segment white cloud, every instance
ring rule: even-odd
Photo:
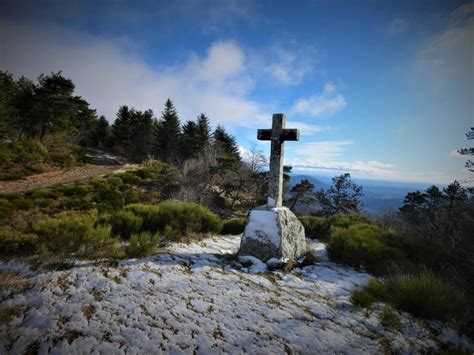
[[[459,158],[466,159],[466,157],[460,154],[459,154],[457,150],[453,150],[449,152],[449,157],[454,158]]]
[[[353,141],[345,140],[341,141],[324,141],[312,142],[288,149],[290,155],[288,162],[294,169],[311,171],[316,172],[326,172],[331,171],[337,173],[347,172],[356,173],[366,177],[381,177],[385,178],[394,176],[398,173],[393,164],[384,163],[376,161],[361,161],[357,160],[352,162],[340,161],[335,160],[342,155],[345,147],[353,144]]]
[[[387,30],[388,34],[392,36],[395,36],[399,35],[407,30],[408,26],[408,22],[406,19],[402,18],[394,18],[389,24]]]
[[[89,101],[99,114],[105,114],[108,119],[112,121],[119,106],[124,104],[141,109],[152,108],[158,116],[167,97],[174,101],[182,120],[192,119],[202,112],[206,113],[214,124],[221,123],[229,127],[250,125],[256,117],[261,116],[263,111],[260,104],[248,98],[254,83],[247,70],[245,54],[238,44],[231,42],[216,42],[211,45],[205,56],[192,55],[181,59],[181,64],[157,68],[147,63],[128,49],[134,46],[126,41],[87,35],[62,28],[35,28],[8,22],[0,22],[1,44],[2,52],[0,56],[1,68],[15,74],[34,78],[41,73],[62,70],[64,75],[72,79],[76,85],[76,93]]]
[[[325,161],[336,157],[341,155],[345,146],[353,144],[353,141],[344,140],[342,141],[322,141],[312,142],[304,144],[299,145],[291,148],[293,155],[300,157],[309,157],[312,159],[317,158],[318,161]]]
[[[300,135],[305,135],[309,136],[313,135],[317,133],[328,131],[331,127],[330,126],[318,125],[309,124],[304,122],[296,121],[292,121],[287,123],[287,127],[290,128],[295,128],[300,130]]]
[[[339,93],[334,84],[330,83],[326,83],[324,87],[323,92],[319,95],[315,95],[308,98],[298,98],[290,111],[296,114],[306,115],[312,117],[318,117],[333,114],[345,108],[346,104],[346,101],[343,95]]]
[[[280,43],[263,50],[263,56],[257,54],[255,60],[255,65],[258,72],[263,72],[268,78],[268,74],[277,84],[288,85],[298,85],[310,74],[317,72],[315,67],[319,59],[320,55],[318,50],[309,45],[301,46],[295,41],[287,43]]]
[[[415,65],[418,72],[426,74],[433,80],[437,87],[441,87],[448,79],[454,82],[461,80],[466,81],[469,88],[474,80],[474,73],[472,66],[474,55],[474,2],[460,7],[449,16],[449,23],[446,29],[429,40],[417,51]]]
[[[291,166],[296,169],[324,172],[332,171],[336,173],[341,173],[346,172],[359,174],[365,177],[391,178],[399,175],[397,170],[395,170],[395,165],[372,161],[336,162],[332,162],[312,160],[300,160],[296,159],[291,161]]]

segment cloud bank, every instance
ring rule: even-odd
[[[41,73],[62,70],[65,76],[71,78],[76,85],[76,93],[89,101],[99,114],[105,114],[109,122],[113,120],[119,106],[124,104],[141,109],[152,108],[158,116],[166,99],[170,98],[174,101],[182,120],[192,119],[202,112],[207,113],[214,124],[219,123],[231,126],[246,126],[257,116],[262,115],[263,109],[260,103],[247,98],[255,83],[247,71],[245,53],[237,44],[229,41],[212,43],[203,57],[195,54],[183,59],[181,64],[156,69],[129,50],[135,45],[123,40],[92,36],[81,33],[53,27],[40,29],[5,21],[0,23],[0,67],[14,74],[35,78]]]
[[[335,85],[331,83],[326,83],[321,94],[312,96],[308,98],[299,98],[295,103],[291,111],[296,114],[305,115],[313,118],[331,115],[345,108],[346,106],[346,101],[343,95],[339,93]]]

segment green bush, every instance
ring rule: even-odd
[[[0,143],[0,180],[13,180],[20,179],[31,174],[38,173],[42,171],[40,164],[45,162],[48,157],[48,150],[39,141],[30,139],[22,139],[18,140],[14,140],[9,143]]]
[[[114,236],[119,235],[125,239],[129,239],[132,233],[137,233],[141,230],[143,223],[143,219],[132,212],[127,210],[120,210],[112,215],[109,220],[109,222],[112,228],[112,233]]]
[[[406,262],[406,254],[400,249],[391,246],[386,242],[394,237],[392,233],[374,224],[362,223],[354,223],[347,228],[337,227],[331,227],[331,237],[328,244],[328,255],[334,261],[350,265],[355,267],[364,266],[371,272],[377,274],[385,274],[393,263],[402,264]]]
[[[33,234],[25,234],[19,231],[13,229],[7,226],[2,226],[4,227],[0,227],[0,256],[27,256],[35,254],[37,250],[38,244],[38,237]]]
[[[305,229],[305,233],[306,237],[311,239],[328,240],[330,236],[331,222],[328,218],[323,217],[311,216],[298,216],[299,219],[303,225]]]
[[[241,234],[244,232],[247,221],[247,219],[243,217],[236,217],[238,218],[234,218],[227,220],[223,221],[223,227],[221,233],[221,234],[226,235],[234,235]]]
[[[149,232],[145,232],[140,234],[134,234],[131,236],[129,244],[125,247],[125,252],[128,258],[134,258],[143,257],[151,254],[158,243],[159,243],[160,239],[158,234],[153,234]]]
[[[157,231],[159,227],[158,223],[159,211],[160,209],[158,205],[133,204],[132,204],[126,206],[124,210],[132,212],[135,215],[140,217],[143,221],[142,226],[142,231],[149,231],[153,233]]]
[[[119,191],[114,189],[103,189],[94,196],[94,200],[97,204],[97,209],[101,212],[110,212],[115,211],[121,209],[124,205],[124,198],[123,194]]]
[[[380,319],[381,323],[385,328],[398,330],[399,332],[401,329],[401,320],[398,314],[393,310],[391,306],[387,305],[385,305],[382,313]]]
[[[117,175],[123,182],[124,183],[134,185],[139,185],[141,182],[141,178],[131,171],[128,171]]]
[[[86,213],[72,212],[62,212],[53,218],[49,217],[38,222],[33,226],[34,231],[39,235],[39,242],[42,250],[60,263],[65,263],[76,258],[81,258],[93,260],[115,255],[118,247],[118,241],[110,236],[110,226],[95,226],[97,215],[92,212]]]
[[[370,218],[363,216],[359,214],[351,214],[349,215],[333,215],[330,219],[331,225],[336,227],[347,228],[355,224],[373,224],[373,223],[370,219]]]
[[[86,184],[81,182],[76,182],[76,183],[64,185],[60,185],[56,187],[55,186],[55,191],[61,193],[66,196],[69,197],[83,197],[85,196],[93,190],[93,188],[90,184]]]
[[[451,284],[444,281],[429,271],[424,271],[418,275],[400,274],[393,277],[388,281],[391,291],[391,297],[393,304],[399,308],[414,314],[431,319],[447,320],[454,316],[459,315],[466,309],[466,299],[463,293]]]
[[[158,231],[170,237],[175,237],[179,235],[184,236],[194,233],[220,233],[222,229],[222,222],[219,217],[203,206],[191,203],[174,201],[165,201],[155,205],[134,204],[126,206],[126,210],[130,211],[143,219],[142,231],[148,231],[154,233]]]
[[[55,190],[43,188],[35,188],[25,193],[25,196],[29,197],[34,200],[43,199],[54,199],[60,196],[61,194],[60,192]]]
[[[388,285],[384,283],[379,281],[375,278],[371,278],[367,284],[360,288],[354,290],[351,296],[351,302],[355,305],[360,307],[369,308],[374,303],[378,300],[383,299],[386,295],[388,291]]]

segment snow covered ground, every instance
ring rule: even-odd
[[[450,343],[474,351],[474,346],[453,331],[433,322],[430,328],[406,314],[402,314],[402,332],[387,330],[380,324],[381,304],[370,313],[353,307],[348,300],[352,289],[367,282],[369,275],[331,263],[327,260],[323,243],[310,244],[322,260],[316,265],[294,270],[289,273],[267,271],[265,265],[257,259],[249,258],[237,259],[229,256],[239,248],[240,236],[210,238],[198,243],[171,245],[169,252],[138,260],[123,261],[116,267],[82,265],[66,271],[31,271],[21,263],[0,263],[0,270],[18,272],[30,278],[30,288],[23,292],[12,294],[4,290],[0,293],[3,308],[13,306],[20,311],[9,322],[0,326],[0,354],[20,354],[26,351],[57,354],[97,353],[141,353],[195,353],[199,354],[234,353],[284,354],[293,353],[380,353],[390,349],[403,352],[431,352],[441,344]]]

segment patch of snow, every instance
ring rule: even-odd
[[[12,269],[31,274],[33,286],[25,292],[2,300],[2,305],[14,306],[25,310],[8,323],[0,325],[0,354],[20,354],[34,344],[38,344],[40,353],[62,354],[69,353],[192,353],[205,354],[228,353],[325,353],[378,354],[390,349],[401,353],[436,352],[440,344],[453,344],[472,351],[472,343],[442,324],[438,324],[435,333],[406,313],[400,313],[403,328],[401,332],[386,329],[379,323],[383,305],[378,306],[369,314],[352,306],[349,299],[353,289],[366,283],[370,275],[326,261],[323,244],[315,242],[309,245],[320,257],[318,263],[286,273],[279,271],[265,273],[266,265],[256,258],[245,256],[236,259],[228,255],[239,250],[240,236],[211,237],[196,243],[171,245],[168,252],[137,260],[124,260],[116,267],[84,264],[69,270],[31,273],[23,264],[0,263],[0,269]],[[252,265],[243,268],[242,263]]]
[[[246,268],[248,272],[256,273],[263,272],[267,271],[267,265],[259,259],[253,256],[239,256],[239,260],[241,264],[245,266],[248,263],[252,264]]]
[[[279,248],[280,244],[280,240],[278,227],[277,214],[273,210],[261,210],[253,209],[250,214],[248,223],[245,229],[244,235],[248,235],[252,236],[252,239],[259,240],[264,243],[271,243]]]

